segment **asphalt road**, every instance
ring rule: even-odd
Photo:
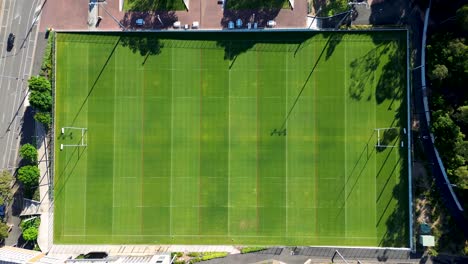
[[[37,27],[38,17],[41,8],[42,0],[0,0],[0,170],[8,169],[13,172],[17,166],[19,141],[21,137],[21,128],[25,107],[27,104],[27,81],[31,74],[37,36]],[[8,217],[8,223],[16,224],[5,244],[15,244],[18,239],[20,232],[17,226],[20,220],[16,217]],[[10,33],[15,34],[14,48],[10,51],[7,51],[7,40]]]
[[[33,24],[37,22],[36,9],[40,7],[41,0],[2,0],[1,20],[0,37],[0,152],[0,168],[5,169],[7,168],[12,169],[16,168],[17,151],[21,120],[23,115],[27,94],[27,81],[30,76],[37,33],[36,28]],[[7,50],[7,40],[10,32],[16,35],[13,49],[9,53]]]

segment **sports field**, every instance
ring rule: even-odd
[[[252,33],[230,32],[174,32],[147,34],[94,34],[58,33],[56,45],[54,219],[54,244],[130,244],[134,243],[163,244],[316,245],[390,246],[408,247],[407,143],[403,128],[406,124],[406,32],[355,33],[273,32]],[[82,141],[82,130],[66,129],[61,135],[61,127],[87,128]],[[87,147],[65,147],[60,151],[60,144],[82,144]]]

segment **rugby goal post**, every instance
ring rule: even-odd
[[[62,150],[66,147],[85,147],[87,146],[87,142],[86,137],[87,128],[79,127],[62,127],[61,130],[61,135],[63,135],[65,134],[67,130],[74,130],[81,131],[81,139],[79,143],[80,144],[60,144],[60,150]]]
[[[389,148],[404,147],[404,141],[400,141],[398,145],[398,141],[400,137],[401,129],[397,127],[388,127],[386,128],[375,128],[377,129],[373,130],[377,132],[377,144],[374,146],[377,148]],[[406,134],[406,130],[407,129],[403,128],[403,133]]]

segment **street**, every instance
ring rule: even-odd
[[[21,127],[23,120],[24,109],[27,104],[27,81],[31,74],[35,49],[35,45],[37,38],[37,28],[38,16],[41,10],[42,0],[0,0],[0,170],[9,170],[13,173],[17,166],[19,141],[21,137]],[[11,216],[11,209],[10,207],[8,223],[16,224],[5,244],[15,244],[20,233],[17,226],[19,219]],[[11,51],[7,51],[7,42],[10,32],[15,35],[14,45]],[[17,189],[15,185],[13,189]]]

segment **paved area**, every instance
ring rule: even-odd
[[[237,11],[223,10],[223,6],[216,1],[198,0],[190,0],[190,10],[164,12],[160,11],[142,12],[127,12],[119,10],[119,0],[107,0],[106,4],[89,5],[88,1],[60,0],[47,0],[44,8],[43,15],[40,26],[41,31],[45,31],[46,27],[52,27],[59,30],[120,30],[124,29],[129,30],[158,29],[170,29],[175,21],[180,21],[182,25],[186,24],[191,25],[194,21],[198,21],[201,29],[217,29],[226,28],[228,22],[241,18],[246,26],[247,21],[253,21],[258,22],[260,27],[266,26],[266,22],[272,19],[276,21],[279,28],[298,28],[306,26],[307,14],[307,0],[295,0],[295,9],[261,10],[255,10]],[[140,18],[145,20],[145,25],[141,27],[136,26],[135,21]],[[95,28],[96,16],[102,17],[102,21]]]
[[[53,211],[53,206],[50,202],[49,195],[49,181],[50,177],[49,172],[50,165],[49,152],[49,139],[46,135],[46,132],[44,128],[40,123],[36,127],[37,138],[38,154],[39,157],[38,166],[41,173],[41,177],[39,182],[40,204],[39,212],[41,215],[41,224],[40,224],[37,242],[39,246],[43,252],[47,252],[52,245],[52,234],[53,228],[51,215]]]

